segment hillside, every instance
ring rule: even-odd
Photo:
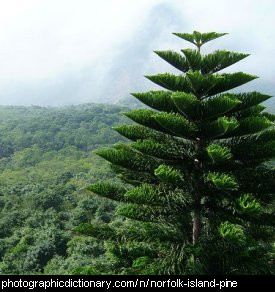
[[[108,144],[112,144],[122,139],[111,127],[126,122],[120,112],[125,111],[125,107],[106,105],[85,104],[83,105],[59,108],[27,107],[0,107],[0,259],[0,274],[26,274],[41,273],[68,274],[78,267],[104,262],[104,247],[95,240],[80,237],[71,230],[82,222],[93,220],[109,222],[113,217],[114,204],[108,201],[103,202],[91,197],[83,188],[90,183],[100,178],[111,179],[113,176],[107,164],[94,154],[93,150]]]

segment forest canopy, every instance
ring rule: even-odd
[[[114,203],[95,199],[90,196],[84,188],[101,177],[111,181],[113,177],[110,167],[94,154],[92,150],[123,140],[116,132],[112,131],[111,127],[120,124],[126,120],[120,113],[127,109],[121,106],[97,104],[83,104],[83,105],[59,108],[29,107],[0,107],[0,259],[0,274],[70,274],[78,267],[95,265],[105,261],[105,249],[102,242],[77,235],[71,230],[76,226],[91,219],[96,222],[112,222],[115,207]]]

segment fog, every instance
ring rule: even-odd
[[[218,49],[233,50],[252,54],[247,58],[226,71],[242,71],[257,75],[261,77],[243,88],[263,91],[274,95],[275,60],[273,56],[275,50],[274,33],[275,3],[270,0],[242,0],[236,1],[222,0],[209,0],[205,1],[195,0],[141,0],[137,1],[121,0],[8,0],[0,0],[0,105],[65,105],[92,102],[114,102],[129,96],[129,92],[157,88],[142,76],[147,74],[161,73],[174,70],[153,53],[152,50],[169,49],[178,50],[192,45],[174,36],[171,32],[190,32],[197,30],[204,32],[210,31],[225,32],[230,34],[205,45],[204,52]]]

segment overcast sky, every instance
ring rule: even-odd
[[[217,49],[225,49],[251,53],[251,56],[231,68],[231,71],[243,71],[258,75],[261,78],[254,81],[246,88],[259,89],[274,95],[275,60],[274,56],[275,48],[275,2],[270,0],[152,0],[8,0],[0,0],[0,104],[25,105],[53,105],[76,104],[87,102],[112,102],[129,96],[129,92],[147,90],[155,87],[142,75],[171,71],[169,67],[151,51],[158,49],[179,49],[191,46],[188,43],[172,35],[171,32],[191,32],[196,29],[203,32],[212,31],[231,33],[205,46],[205,52]]]

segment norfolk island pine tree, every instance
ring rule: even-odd
[[[144,76],[164,89],[160,90],[131,94],[149,107],[124,113],[136,124],[115,127],[116,131],[132,142],[116,145],[111,149],[102,149],[96,153],[110,162],[111,166],[123,183],[122,185],[100,182],[87,187],[92,193],[121,203],[116,213],[126,219],[120,226],[86,223],[77,227],[77,232],[105,240],[110,258],[109,273],[130,274],[273,274],[272,248],[274,220],[274,209],[275,171],[269,163],[275,153],[275,141],[274,116],[264,111],[265,107],[260,104],[272,96],[258,92],[234,93],[228,91],[253,80],[258,77],[243,72],[231,73],[222,73],[218,71],[230,66],[248,56],[248,54],[219,50],[209,54],[201,54],[201,47],[208,42],[225,35],[225,33],[202,33],[195,31],[191,33],[173,33],[178,37],[195,45],[196,49],[184,49],[179,53],[172,51],[155,51],[157,55],[179,70],[180,74],[176,75],[168,73]],[[100,267],[98,273],[104,272]]]

